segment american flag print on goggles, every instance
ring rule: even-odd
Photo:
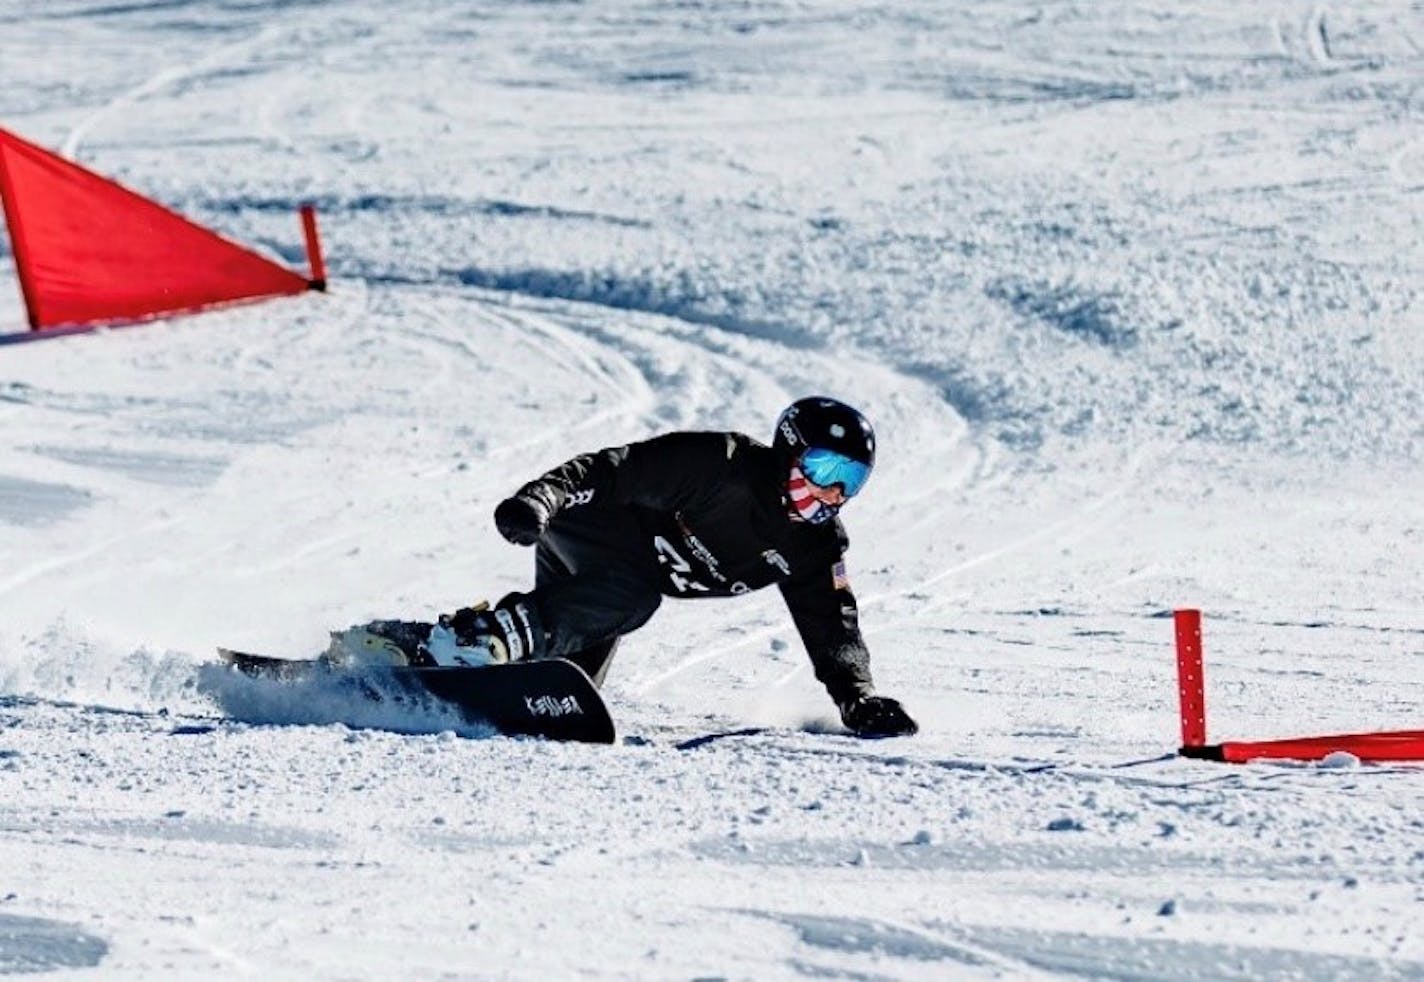
[[[828,488],[840,484],[843,494],[848,498],[853,497],[861,490],[868,478],[871,469],[865,464],[831,450],[812,448],[803,453],[800,464],[801,470],[807,480],[821,488]]]

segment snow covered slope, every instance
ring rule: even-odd
[[[1418,315],[1424,268],[1423,14],[1400,3],[535,3],[8,0],[0,9],[0,123],[295,265],[303,259],[295,206],[314,199],[324,227],[333,292],[88,336],[0,345],[0,973],[64,967],[97,977],[1202,978],[1423,978],[1424,770],[1406,767],[1216,766],[1164,758],[1176,745],[1170,608],[1203,607],[1214,739],[1423,726],[1424,342]],[[854,582],[878,682],[922,720],[918,738],[869,745],[844,736],[776,596],[669,605],[621,649],[605,689],[624,740],[610,749],[481,738],[444,717],[288,697],[206,667],[215,645],[306,654],[333,628],[379,615],[423,616],[528,584],[530,555],[499,540],[488,517],[501,496],[570,454],[675,428],[736,428],[764,437],[784,403],[816,391],[857,403],[878,425],[882,463],[847,514]],[[0,287],[0,335],[23,330],[18,289]]]

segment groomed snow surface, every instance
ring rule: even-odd
[[[1406,3],[786,2],[458,3],[10,0],[0,8],[0,123],[292,265],[303,261],[296,205],[314,199],[324,226],[332,292],[137,327],[0,347],[0,971],[100,978],[1207,979],[1424,979],[1424,768],[1260,762],[1239,768],[1178,759],[1171,608],[1203,608],[1212,738],[1248,739],[1424,726],[1424,345],[1419,326],[1424,250],[1424,14]],[[426,616],[528,584],[532,557],[499,539],[488,516],[502,495],[571,454],[676,428],[734,428],[765,437],[783,404],[817,391],[858,403],[879,427],[882,463],[847,513],[852,573],[878,684],[921,719],[917,738],[863,743],[843,733],[776,595],[669,604],[620,650],[605,691],[621,733],[613,748],[490,738],[430,709],[354,705],[330,692],[281,690],[211,667],[215,645],[303,655],[324,647],[326,630],[377,616]],[[9,251],[1,253],[0,334],[24,330]]]

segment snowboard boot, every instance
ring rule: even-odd
[[[482,649],[489,652],[491,661],[504,662],[543,657],[546,640],[535,609],[525,595],[511,593],[501,600],[492,609],[486,604],[460,609],[451,615],[443,616],[426,646],[434,657],[444,665],[442,658],[447,641],[453,641],[456,652],[466,649]]]

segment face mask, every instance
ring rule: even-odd
[[[787,489],[793,517],[812,524],[819,524],[832,520],[839,513],[839,507],[830,505],[820,501],[814,496],[809,482],[798,466],[792,466],[787,485]]]

